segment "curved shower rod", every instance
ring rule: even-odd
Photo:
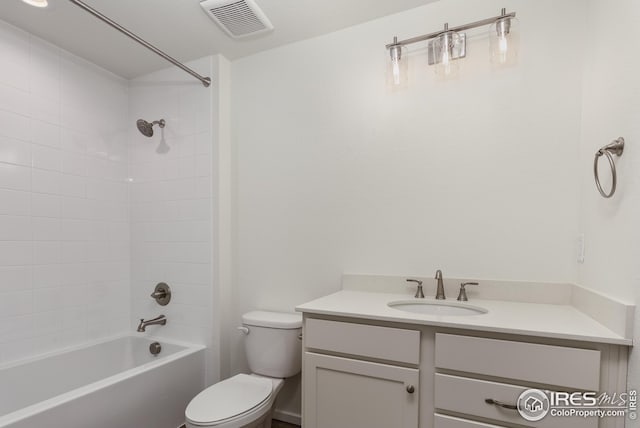
[[[142,45],[176,66],[180,68],[202,82],[205,87],[209,87],[211,83],[211,78],[202,76],[196,72],[165,53],[151,44],[125,28],[116,22],[80,0],[68,0],[104,22]]]

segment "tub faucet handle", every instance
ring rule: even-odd
[[[155,299],[158,304],[162,306],[165,306],[171,301],[172,293],[169,285],[163,282],[159,282],[155,287],[154,292],[149,296],[154,299]]]

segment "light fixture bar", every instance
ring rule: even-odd
[[[516,14],[515,12],[507,13],[505,9],[503,9],[503,13],[500,15],[485,19],[443,30],[403,40],[386,45],[386,48],[389,49],[394,46],[403,46],[432,39],[448,31],[454,32],[458,32],[491,24],[499,19],[508,18],[515,18]]]

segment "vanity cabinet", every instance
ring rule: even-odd
[[[624,428],[625,418],[546,417],[539,421],[527,421],[513,408],[522,392],[531,388],[560,391],[625,392],[628,347],[623,346],[456,329],[305,313],[303,335],[303,428],[499,428],[512,427],[557,428]]]
[[[304,395],[304,428],[418,428],[420,399],[419,355],[420,331],[314,319],[307,319],[304,332],[305,348],[303,363]]]

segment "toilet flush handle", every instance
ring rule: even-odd
[[[244,326],[240,326],[236,328],[238,329],[237,330],[241,331],[243,334],[248,335],[250,332],[249,328]]]

